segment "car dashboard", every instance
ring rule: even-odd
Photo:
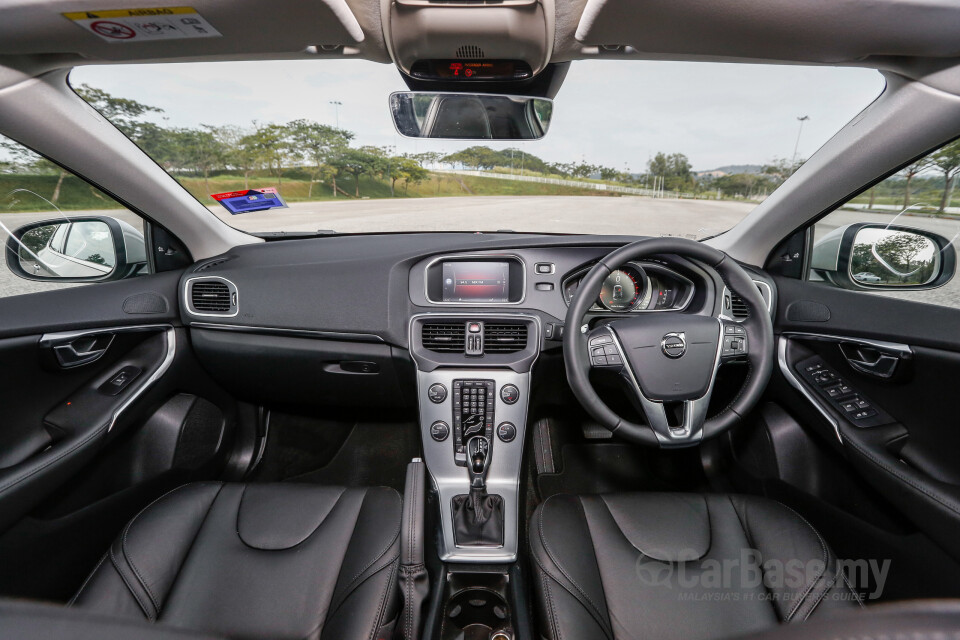
[[[478,436],[489,442],[488,490],[504,499],[503,543],[491,547],[458,544],[449,510],[441,510],[441,558],[448,562],[513,562],[518,554],[522,455],[537,362],[561,362],[566,311],[585,274],[609,253],[637,238],[496,234],[401,234],[386,236],[350,236],[286,241],[243,247],[193,266],[181,281],[182,315],[199,361],[222,386],[235,395],[266,406],[303,403],[363,411],[379,408],[418,415],[424,459],[442,505],[467,492],[468,442]],[[724,315],[733,320],[746,311],[735,292],[729,291],[716,273],[685,257],[664,255],[615,266],[583,321],[585,325],[644,314],[693,313]],[[752,272],[766,303],[773,308],[773,282],[760,272]]]

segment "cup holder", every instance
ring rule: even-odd
[[[502,596],[492,589],[473,587],[460,590],[453,594],[448,601],[445,614],[445,624],[448,628],[442,636],[454,640],[512,640],[512,634],[510,630],[510,613],[508,605]]]

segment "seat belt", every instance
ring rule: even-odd
[[[407,640],[419,640],[423,605],[429,592],[429,580],[424,561],[424,502],[426,493],[425,478],[425,465],[420,458],[414,458],[408,465],[406,474],[402,516],[399,583],[403,596],[403,608],[401,620],[402,639]]]

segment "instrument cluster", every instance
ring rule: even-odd
[[[599,291],[597,300],[591,310],[619,313],[683,310],[692,298],[694,293],[694,284],[690,279],[663,265],[653,262],[640,261],[627,263],[612,271],[604,281]],[[591,267],[585,267],[564,280],[562,289],[566,305],[570,304],[584,277]]]

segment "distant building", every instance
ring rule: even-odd
[[[712,178],[717,178],[727,176],[728,174],[727,172],[720,170],[713,170],[709,171],[695,172],[696,177],[701,178],[707,177]]]

